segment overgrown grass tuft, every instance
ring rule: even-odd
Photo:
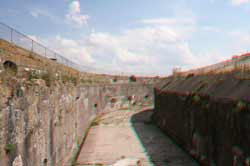
[[[193,96],[193,100],[196,104],[197,103],[201,100],[200,96],[196,95]]]
[[[4,149],[6,150],[4,151],[8,154],[13,153],[16,151],[16,145],[14,144],[7,144]]]
[[[236,106],[236,110],[238,111],[241,111],[245,109],[247,106],[247,104],[243,101],[240,100],[240,102],[239,100]]]

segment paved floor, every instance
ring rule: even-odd
[[[112,166],[148,166],[152,165],[159,166],[199,166],[190,157],[177,146],[155,126],[151,123],[150,118],[153,111],[135,111],[124,110],[120,111],[110,112],[97,119],[92,125],[77,161],[79,166],[89,166],[93,165]]]

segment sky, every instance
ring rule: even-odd
[[[229,59],[234,55],[239,55],[250,50],[250,0],[136,0],[35,0],[2,0],[0,3],[0,22],[4,23],[12,27],[54,50],[72,61],[81,65],[93,67],[102,72],[113,74],[122,73],[150,76],[165,76],[172,73],[173,68],[179,67],[182,71],[219,62],[223,60]]]

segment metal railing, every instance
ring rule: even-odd
[[[34,40],[11,27],[5,24],[0,22],[0,39],[7,41],[20,47],[44,57],[55,60],[59,63],[77,70],[83,72],[96,72],[96,69],[91,67],[86,66],[77,64],[68,59],[52,50]]]
[[[190,74],[201,75],[199,74],[217,73],[221,73],[230,72],[236,70],[245,71],[249,71],[250,69],[250,53],[246,53],[239,56],[233,56],[232,59],[231,59],[214,64],[190,70],[182,72],[178,72],[178,74],[186,76]]]

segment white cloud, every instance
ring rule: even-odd
[[[158,29],[164,29],[168,28],[170,30],[175,32],[175,35],[179,35],[176,38],[178,41],[180,37],[185,39],[190,37],[196,29],[196,18],[193,16],[187,16],[189,17],[182,18],[176,17],[170,18],[166,18],[148,19],[144,19],[139,21],[144,24],[148,27],[152,27]]]
[[[250,3],[250,0],[232,0],[232,4],[235,6],[243,5],[249,3]]]
[[[201,29],[208,32],[217,33],[222,33],[223,31],[221,28],[212,26],[202,26]]]
[[[34,10],[30,11],[31,16],[34,16],[32,17],[37,18],[41,15],[48,15],[48,13],[46,13],[43,11],[36,9],[32,9]]]
[[[53,18],[54,16],[46,10],[39,9],[35,8],[37,9],[32,9],[30,12],[31,16],[35,17],[33,18],[39,18],[37,17],[43,16]]]
[[[145,24],[150,24],[142,28],[130,29],[116,35],[108,33],[98,32],[93,32],[86,43],[86,46],[94,59],[98,59],[97,65],[106,66],[111,69],[115,69],[119,71],[133,72],[138,73],[138,71],[144,74],[170,74],[173,67],[180,66],[190,67],[195,65],[200,61],[193,55],[188,43],[184,40],[188,40],[194,29],[194,21],[187,21],[190,23],[188,28],[180,25],[184,22],[181,20],[176,20],[172,19],[165,19],[147,20],[139,21]],[[170,23],[173,26],[166,26]],[[186,21],[185,24],[188,24]],[[172,21],[165,21],[170,20]]]
[[[175,18],[160,18],[156,19],[144,19],[140,21],[141,23],[155,25],[155,24],[158,25],[169,25],[167,26],[171,25],[169,26],[178,25],[191,25],[195,24],[195,20],[192,18],[179,19]]]
[[[173,27],[164,25],[152,26],[148,25],[144,27],[140,28],[125,30],[118,34],[113,34],[105,32],[97,32],[93,31],[87,38],[77,41],[59,36],[52,37],[45,39],[41,39],[43,42],[75,62],[86,65],[90,65],[99,68],[105,69],[111,73],[123,72],[128,73],[133,73],[145,75],[154,75],[158,74],[163,75],[170,74],[173,67],[180,66],[186,66],[186,67],[195,65],[197,61],[193,55],[188,43],[184,41],[189,38],[193,30],[187,30],[186,27],[180,28],[173,28],[179,26],[177,22]],[[188,32],[188,35],[184,34]]]
[[[218,53],[202,53],[194,55],[188,41],[192,38],[192,36],[196,29],[195,19],[188,19],[166,18],[167,19],[160,18],[158,19],[142,20],[138,22],[143,23],[144,27],[125,30],[120,33],[116,34],[105,32],[100,32],[92,31],[90,35],[80,40],[74,40],[58,36],[48,38],[43,40],[46,44],[51,46],[51,48],[55,49],[63,55],[77,63],[94,67],[99,69],[100,72],[107,72],[113,74],[122,73],[120,72],[144,75],[166,75],[171,73],[174,67],[180,67],[187,69],[210,64],[218,61],[224,58]],[[207,31],[212,29],[207,27]],[[79,11],[77,7],[75,11]]]
[[[247,52],[245,51],[250,51],[250,46],[249,48],[250,42],[250,36],[249,32],[237,30],[233,30],[235,31],[231,31],[227,32],[227,34],[231,41],[232,47],[231,47],[233,52],[237,53],[239,54]]]
[[[71,12],[80,13],[81,11],[80,5],[80,1],[74,0],[76,1],[72,1],[70,5],[71,5],[70,8]]]
[[[71,2],[70,7],[68,12],[65,16],[66,21],[69,23],[74,25],[75,26],[80,27],[87,24],[90,17],[87,15],[85,15],[81,13],[80,2],[79,0],[75,0]]]
[[[50,48],[64,57],[72,61],[77,64],[84,66],[92,66],[93,62],[94,64],[94,60],[91,56],[86,47],[83,46],[83,41],[79,41],[65,38],[61,36],[58,36],[46,38],[42,38],[37,36],[31,35],[28,36],[35,41],[42,43],[44,43],[45,46],[50,46]],[[35,49],[39,51],[39,48]]]
[[[51,21],[59,23],[62,22],[60,17],[57,16],[51,13],[47,10],[45,9],[34,8],[30,10],[30,15],[36,19],[40,17],[46,17],[50,19]]]
[[[84,65],[88,65],[94,62],[94,61],[88,51],[83,45],[81,42],[82,41],[71,40],[73,39],[67,39],[60,36],[56,36],[56,38],[52,39],[49,40],[50,44],[52,42],[56,44],[52,46],[63,55],[68,55],[66,56],[69,60],[70,59],[76,63]]]

